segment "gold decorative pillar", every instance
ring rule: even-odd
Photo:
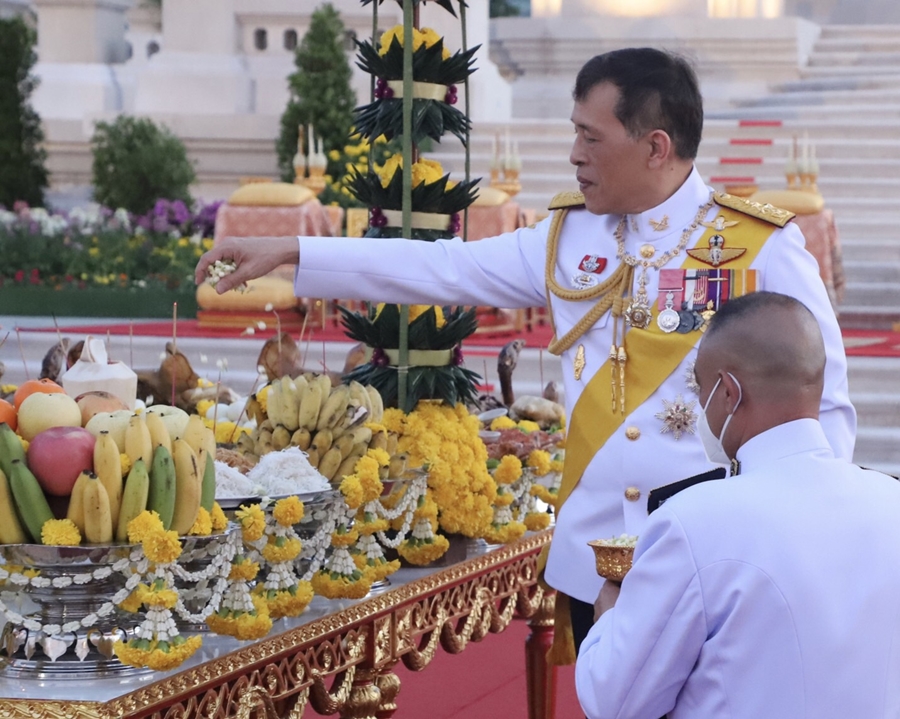
[[[348,700],[340,712],[341,719],[377,719],[376,715],[381,701],[381,696],[379,688],[375,683],[375,670],[359,669],[355,676]]]
[[[377,719],[391,719],[397,709],[396,699],[401,689],[401,683],[399,677],[390,671],[377,674],[374,681],[380,692],[380,702],[376,715]]]

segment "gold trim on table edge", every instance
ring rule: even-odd
[[[0,719],[89,719],[121,717],[141,713],[169,704],[177,705],[180,699],[193,694],[197,704],[202,704],[206,698],[218,703],[217,699],[206,696],[223,676],[245,674],[253,666],[259,667],[302,646],[354,628],[387,613],[412,599],[421,598],[459,584],[468,577],[477,576],[518,557],[539,549],[549,542],[553,528],[525,537],[515,542],[472,559],[468,559],[368,599],[338,612],[236,650],[225,656],[188,669],[105,703],[64,700],[49,700],[0,698]],[[360,642],[365,640],[365,632],[357,632],[355,639],[345,650],[348,655],[358,654]],[[297,694],[298,704],[306,704],[306,689]],[[208,684],[211,688],[205,691],[200,688]]]

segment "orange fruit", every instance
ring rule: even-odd
[[[27,380],[19,386],[14,395],[13,400],[16,411],[18,410],[26,398],[35,393],[64,393],[64,389],[61,386],[49,379],[43,379]]]
[[[14,406],[7,401],[0,399],[0,423],[7,423],[14,432],[17,428],[17,412]]]

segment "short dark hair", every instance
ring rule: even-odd
[[[773,310],[778,309],[796,311],[806,315],[816,323],[815,316],[804,304],[795,298],[785,294],[767,291],[758,291],[730,300],[722,305],[709,322],[706,335],[711,337],[721,329],[735,322],[747,319],[756,313],[769,313]]]
[[[653,48],[626,48],[595,56],[582,67],[577,76],[573,94],[576,101],[584,101],[591,90],[600,83],[609,82],[619,88],[620,98],[615,111],[616,116],[633,138],[658,128],[665,131],[672,140],[676,154],[682,159],[692,159],[696,157],[702,133],[703,119],[702,98],[695,73],[685,58]]]

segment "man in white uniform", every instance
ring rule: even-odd
[[[577,75],[572,116],[575,134],[571,157],[581,192],[561,193],[550,206],[556,212],[535,226],[477,242],[299,237],[297,296],[336,297],[398,303],[484,305],[511,308],[549,305],[558,340],[549,348],[562,359],[569,430],[560,509],[544,577],[558,591],[556,662],[575,661],[570,632],[564,630],[571,611],[577,645],[591,625],[593,605],[603,582],[595,575],[589,540],[623,533],[640,534],[645,521],[648,490],[711,468],[694,433],[697,400],[691,367],[705,320],[731,297],[764,288],[799,297],[820,319],[828,359],[820,419],[837,456],[851,458],[857,418],[848,398],[845,358],[839,329],[813,257],[805,250],[803,237],[786,212],[712,194],[693,165],[702,131],[702,102],[693,72],[683,59],[648,48],[616,51],[592,58]],[[201,258],[195,279],[203,282],[208,265],[218,259],[233,259],[238,269],[217,284],[220,293],[285,263],[298,263],[297,238],[228,239]]]
[[[735,457],[740,464],[739,476],[699,484],[677,494],[652,513],[636,546],[633,565],[620,587],[607,581],[597,602],[600,616],[581,648],[576,668],[577,693],[588,718],[656,719],[660,716],[729,719],[886,719],[900,716],[900,573],[900,482],[835,457],[818,418],[827,354],[815,317],[796,300],[780,294],[758,293],[729,302],[713,319],[699,349],[696,370],[706,421],[701,416],[698,429],[712,461]]]

